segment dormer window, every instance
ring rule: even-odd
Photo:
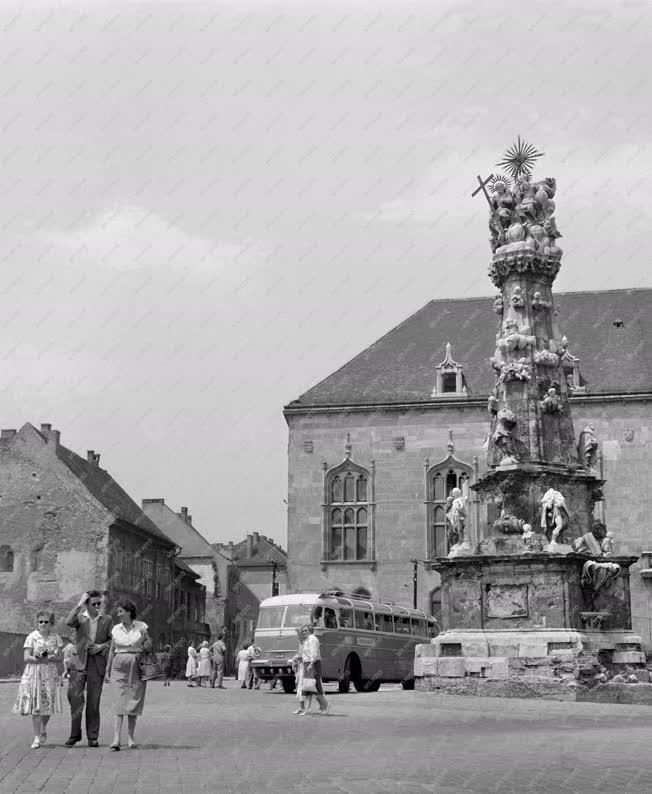
[[[583,385],[580,373],[580,359],[572,355],[567,347],[561,359],[564,376],[569,394],[584,394],[587,390],[586,385]]]
[[[431,397],[454,396],[467,396],[467,390],[465,385],[462,365],[453,360],[452,355],[452,346],[448,341],[445,348],[446,354],[444,359],[436,368],[436,382]]]

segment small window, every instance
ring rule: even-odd
[[[296,604],[287,607],[285,618],[283,623],[284,627],[299,627],[310,622],[310,607],[306,605]]]
[[[340,609],[339,613],[340,621],[340,628],[353,628],[353,615],[352,610],[348,609]]]
[[[257,626],[261,629],[280,628],[282,625],[285,608],[284,606],[268,606],[266,607],[261,607],[259,611]]]
[[[457,375],[454,373],[445,373],[442,377],[442,389],[443,393],[451,393],[455,394],[457,391]]]
[[[337,629],[337,623],[335,611],[331,608],[327,607],[324,610],[324,627],[327,629]]]
[[[10,546],[4,545],[0,547],[0,572],[13,572],[14,568],[14,553]]]
[[[372,612],[359,610],[355,610],[355,628],[372,631],[374,630],[374,617]]]
[[[392,616],[387,614],[375,614],[376,622],[376,630],[379,631],[393,633],[393,625]]]
[[[407,634],[411,634],[410,623],[410,617],[394,616],[394,627],[396,633]]]

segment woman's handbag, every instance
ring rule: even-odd
[[[303,679],[301,689],[302,693],[309,694],[317,694],[316,679],[314,678],[307,678],[309,677]]]
[[[158,678],[163,677],[164,672],[158,658],[154,652],[144,652],[138,655],[137,660],[141,680],[145,681]]]

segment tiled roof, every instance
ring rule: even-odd
[[[468,397],[485,397],[494,386],[494,374],[488,359],[494,352],[498,319],[492,310],[493,297],[474,298],[433,300],[334,373],[289,404],[288,408],[415,402],[436,402],[431,397],[435,381],[436,367],[445,358],[445,344],[450,341],[454,360],[463,365]],[[603,291],[556,293],[555,298],[560,332],[569,338],[569,352],[580,359],[580,374],[590,393],[636,393],[652,391],[652,324],[651,319],[652,289],[624,289]]]
[[[195,557],[214,557],[214,552],[212,546],[191,523],[186,521],[169,507],[161,500],[144,500],[142,510],[157,526],[181,548],[181,555],[186,558]]]
[[[234,562],[247,567],[266,567],[271,565],[275,562],[280,566],[285,566],[287,563],[287,553],[280,547],[272,541],[260,535],[258,542],[254,542],[251,556],[248,555],[246,539],[234,545]]]
[[[176,544],[146,516],[141,509],[110,475],[107,471],[83,458],[64,446],[58,445],[57,454],[60,459],[100,503],[116,517],[150,534],[162,542],[172,547]]]

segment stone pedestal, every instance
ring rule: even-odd
[[[643,667],[646,657],[641,651],[641,639],[632,632],[629,591],[629,566],[637,560],[633,557],[614,557],[609,560],[621,565],[621,575],[611,582],[605,595],[609,611],[589,609],[597,597],[582,584],[582,570],[588,558],[581,554],[551,555],[539,552],[529,553],[514,548],[507,554],[479,554],[474,557],[435,560],[432,564],[442,577],[442,620],[445,630],[428,645],[417,646],[414,671],[418,689],[446,691],[457,694],[578,699],[576,694],[600,683],[600,671],[605,668],[611,671]]]

